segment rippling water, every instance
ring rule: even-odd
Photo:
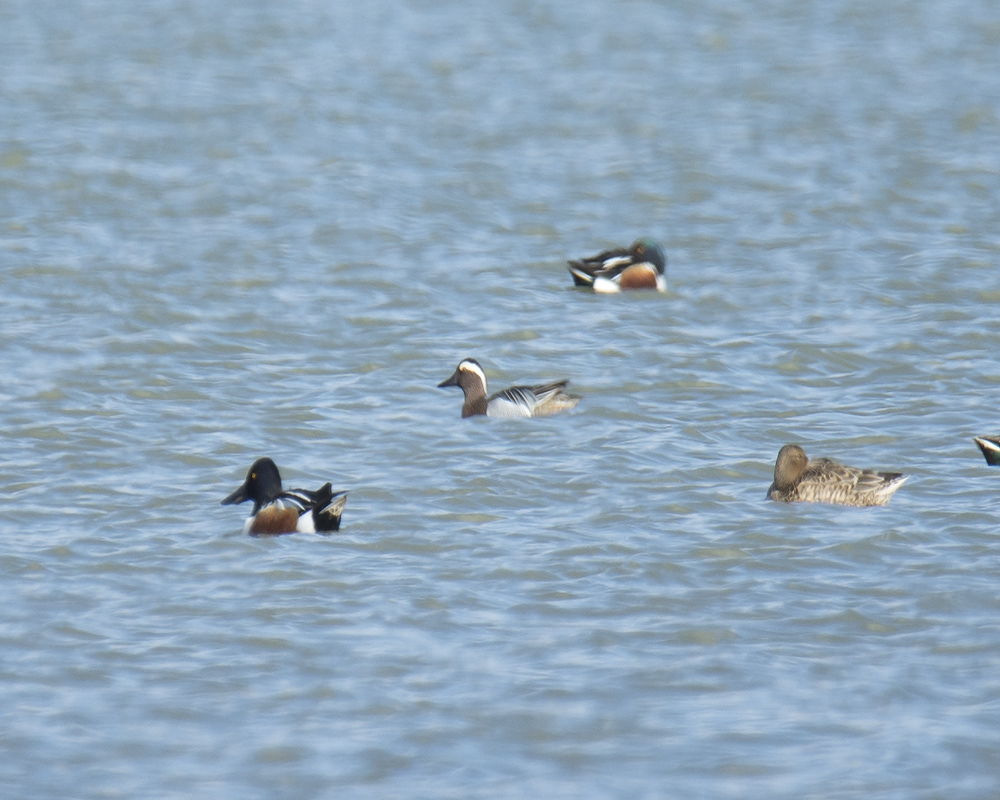
[[[988,470],[969,437],[999,431],[1000,17],[991,2],[695,2],[467,3],[49,2],[0,5],[0,464],[2,555],[0,780],[12,797],[996,797],[1000,792],[1000,555],[996,503],[1000,470]],[[256,456],[275,458],[290,485],[351,490],[340,534],[252,539],[240,534],[245,509],[219,506]],[[912,475],[886,510],[779,505],[763,501],[779,446],[793,440],[817,454]],[[481,360],[494,387],[568,377],[583,400],[573,413],[536,421],[459,420],[460,392],[435,388],[466,355]],[[649,234],[669,253],[667,296],[596,296],[572,289],[564,260]]]

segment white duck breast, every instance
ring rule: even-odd
[[[617,281],[599,276],[594,278],[593,283],[593,288],[596,293],[621,293],[621,286]]]

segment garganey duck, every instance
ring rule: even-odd
[[[487,380],[482,366],[474,359],[469,358],[462,361],[450,377],[437,386],[441,387],[458,386],[464,391],[464,401],[462,409],[462,418],[479,415],[495,417],[521,418],[547,416],[571,409],[576,406],[580,398],[563,392],[569,381],[565,380],[537,386],[517,386],[506,389],[487,397]]]

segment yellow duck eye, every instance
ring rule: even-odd
[[[256,473],[251,473],[251,479],[256,479]]]

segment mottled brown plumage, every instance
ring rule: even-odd
[[[809,460],[802,448],[794,443],[781,447],[775,463],[774,480],[768,491],[768,499],[784,502],[818,502],[860,507],[887,505],[893,494],[906,480],[906,476],[899,473],[886,473],[846,466],[827,458]]]

